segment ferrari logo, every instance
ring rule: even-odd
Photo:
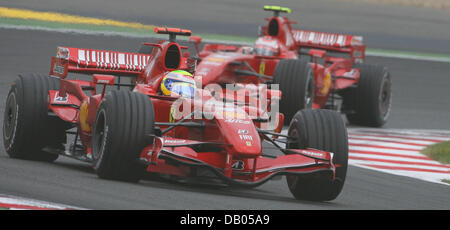
[[[175,117],[174,119],[176,111],[174,106],[172,106],[170,110],[169,117],[169,122],[171,123],[175,122]]]
[[[80,108],[80,114],[79,116],[81,129],[85,132],[89,132],[91,131],[91,127],[90,126],[87,122],[88,114],[88,103],[84,101]]]
[[[328,93],[330,89],[332,82],[331,74],[329,73],[330,72],[326,73],[323,79],[324,83],[324,87],[320,90],[320,94],[324,95]]]
[[[265,63],[263,60],[260,64],[259,69],[259,74],[264,74],[265,70]]]

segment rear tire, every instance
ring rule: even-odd
[[[96,118],[93,129],[92,146],[93,166],[100,178],[134,182],[138,182],[145,168],[138,161],[141,151],[146,145],[150,144],[152,139],[148,135],[153,134],[154,114],[153,106],[149,97],[143,94],[126,91],[118,91],[114,90],[105,96],[97,111]]]
[[[351,124],[373,127],[381,127],[386,123],[390,114],[392,101],[391,92],[391,80],[390,75],[386,67],[377,65],[361,64],[357,64],[355,67],[360,69],[360,80],[357,88],[349,89],[343,93],[343,107],[346,112],[346,117]]]
[[[13,158],[51,162],[57,159],[59,155],[41,151],[44,147],[49,146],[62,148],[62,144],[66,141],[65,124],[61,119],[48,116],[48,90],[59,90],[59,79],[43,75],[33,74],[27,74],[25,75],[19,75],[12,85],[8,95],[4,114],[3,129],[3,140],[4,146],[8,155]]]
[[[280,112],[284,114],[285,118],[285,121],[290,121],[297,111],[306,108],[311,108],[314,100],[314,90],[315,86],[314,79],[314,72],[309,62],[302,60],[286,59],[280,61],[277,65],[274,72],[274,77],[273,84],[279,84],[279,90],[282,91],[282,97],[280,103]]]
[[[302,200],[323,201],[333,200],[339,195],[343,187],[345,181],[348,163],[348,140],[347,131],[343,120],[338,112],[327,110],[301,110],[296,113],[289,127],[288,135],[297,138],[296,143],[287,143],[287,148],[298,149],[312,148],[326,151],[334,153],[333,158],[333,162],[336,167],[336,179],[332,180],[329,175],[323,175],[319,177],[287,175],[286,180],[290,190],[296,199]]]

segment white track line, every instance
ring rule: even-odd
[[[409,149],[420,150],[421,150],[425,147],[423,146],[419,146],[404,144],[393,143],[374,141],[361,140],[357,140],[350,138],[349,139],[349,143],[354,144],[368,144],[383,147],[403,148]]]
[[[382,146],[376,147],[370,147],[362,146],[355,144],[356,145],[353,144],[349,145],[349,150],[371,151],[381,153],[393,153],[401,155],[410,156],[424,156],[420,152],[421,149],[413,150],[402,150],[394,149],[387,147]]]
[[[427,169],[428,170],[437,171],[432,173],[442,174],[448,177],[450,176],[450,169],[443,168],[430,166],[426,166],[410,164],[409,165],[405,164],[401,164],[384,162],[371,161],[361,160],[349,159],[349,163],[351,164],[358,165],[372,165],[375,167],[370,167],[376,169],[378,168],[374,166],[376,166],[390,167],[389,171],[402,171],[402,167],[403,168],[408,168],[412,170],[403,170],[404,171],[423,172],[420,170],[424,170],[425,173]]]
[[[354,156],[356,154],[363,156],[368,159],[373,157],[374,156],[384,157],[386,158],[390,157],[403,160],[405,161],[416,160],[422,161],[430,163],[435,163],[435,161],[431,159],[424,156],[417,156],[403,155],[392,153],[378,153],[370,151],[349,150],[349,154],[350,156]]]
[[[399,137],[386,137],[374,136],[362,135],[358,135],[351,133],[348,134],[349,138],[355,139],[357,138],[368,139],[376,141],[384,142],[385,141],[389,142],[390,141],[398,142],[402,142],[406,144],[410,143],[417,144],[429,145],[434,144],[441,141],[432,141],[416,140],[412,140]]]
[[[350,151],[350,155],[351,159],[356,160],[363,160],[369,162],[386,163],[391,164],[395,164],[405,166],[410,165],[420,167],[421,165],[425,167],[432,167],[437,169],[446,170],[450,170],[450,166],[445,165],[441,164],[440,163],[435,161],[429,160],[414,159],[401,157],[386,156],[371,154],[373,155],[365,154],[361,154]],[[394,163],[397,162],[399,163]]]
[[[66,205],[54,203],[43,201],[33,199],[25,198],[14,196],[0,194],[0,207],[11,208],[9,209],[19,210],[17,209],[24,210],[29,210],[52,209],[57,210],[74,209],[81,209],[81,208],[73,206]]]

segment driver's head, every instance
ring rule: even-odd
[[[180,96],[189,98],[193,98],[194,96],[196,85],[195,87],[195,82],[192,75],[188,72],[183,70],[175,70],[165,75],[161,83],[161,91],[163,95],[172,96]]]
[[[278,40],[269,36],[265,36],[258,38],[256,42],[255,43],[254,51],[256,55],[265,56],[274,56],[279,54],[279,47]]]

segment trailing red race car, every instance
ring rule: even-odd
[[[257,186],[278,175],[286,175],[288,188],[297,199],[318,200],[331,200],[337,197],[343,187],[346,175],[348,155],[347,134],[345,124],[338,113],[326,110],[300,110],[294,115],[287,135],[279,133],[283,124],[281,113],[275,130],[264,129],[263,125],[269,118],[263,109],[239,102],[239,98],[217,98],[209,91],[198,86],[189,72],[189,59],[182,53],[185,48],[176,42],[176,35],[190,36],[191,31],[171,28],[156,28],[156,33],[169,34],[170,40],[144,44],[154,48],[151,54],[145,54],[65,47],[58,47],[56,57],[52,58],[50,76],[37,74],[21,75],[14,81],[7,98],[3,126],[3,137],[5,149],[10,157],[54,162],[60,154],[90,163],[100,178],[130,181],[138,181],[144,172],[177,176],[181,177],[220,180],[231,185],[252,187]],[[262,141],[270,142],[284,154],[263,154]],[[78,73],[92,75],[92,81],[69,79],[69,73]],[[272,101],[280,97],[280,92],[276,90],[267,90],[267,100]],[[132,78],[131,84],[119,80],[124,77]],[[123,86],[131,87],[133,90],[124,90]],[[182,111],[177,109],[180,104],[184,106]]]
[[[365,47],[360,36],[302,30],[290,27],[297,23],[279,15],[281,13],[290,13],[290,9],[276,6],[265,6],[263,10],[274,11],[274,17],[266,18],[268,22],[267,26],[260,27],[260,36],[256,41],[254,46],[248,46],[228,45],[215,43],[205,44],[199,55],[201,61],[198,66],[196,74],[203,76],[204,83],[216,82],[224,84],[237,82],[242,83],[268,83],[279,84],[279,88],[283,93],[280,109],[286,117],[286,121],[290,121],[299,109],[306,108],[321,108],[337,110],[343,112],[351,123],[360,125],[377,127],[381,126],[387,121],[391,107],[391,81],[389,72],[384,66],[365,64]],[[201,41],[200,37],[194,37],[190,39],[197,44],[197,50]]]

